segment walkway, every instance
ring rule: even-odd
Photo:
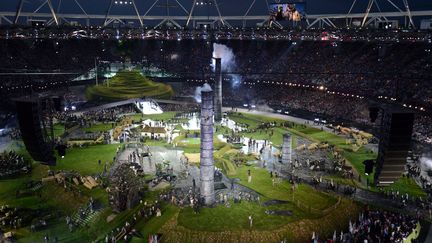
[[[81,114],[85,112],[95,111],[112,108],[129,104],[135,104],[136,102],[140,102],[145,101],[145,99],[137,98],[133,99],[131,99],[115,102],[105,104],[89,108],[74,112],[73,114]],[[158,103],[169,104],[176,104],[185,105],[194,104],[196,103],[184,101],[165,100],[161,99],[151,99],[154,101]]]

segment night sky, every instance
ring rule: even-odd
[[[347,13],[353,1],[354,0],[307,0],[307,13],[311,14],[332,13]],[[218,0],[223,15],[244,15],[248,7],[253,0]],[[76,0],[83,6],[87,13],[92,14],[104,14],[107,9],[110,0]],[[73,0],[52,0],[56,10],[60,1],[61,2],[60,13],[82,13]],[[176,5],[176,0],[160,0],[148,15],[167,15],[167,10],[166,5]],[[411,10],[432,10],[432,0],[409,0]],[[266,0],[257,0],[250,13],[252,15],[264,15],[267,13]],[[0,11],[15,11],[18,4],[19,0],[1,0],[0,7]],[[132,6],[121,6],[117,5],[112,8],[111,14],[135,14]],[[212,15],[216,14],[214,6],[209,7],[201,6],[195,9],[195,15]],[[155,0],[135,0],[141,14],[144,14]],[[45,0],[26,0],[24,7],[24,11],[29,12],[34,10]],[[357,0],[357,5],[353,12],[364,12],[367,4],[367,0]],[[382,11],[397,11],[385,0],[378,0]],[[178,7],[169,7],[170,15],[185,15],[184,11]],[[192,0],[179,0],[189,12],[191,6]],[[403,8],[402,0],[391,0]],[[48,12],[48,7],[45,6],[41,11]],[[268,0],[269,4],[275,0]],[[374,11],[379,11],[375,7]]]

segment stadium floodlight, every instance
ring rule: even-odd
[[[114,4],[117,5],[133,5],[133,1],[114,1]]]
[[[208,5],[212,5],[212,1],[197,1],[195,4],[198,6]]]

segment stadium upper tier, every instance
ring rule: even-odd
[[[387,99],[426,108],[432,107],[432,91],[430,87],[432,59],[431,43],[403,42],[380,43],[361,41],[343,42],[321,41],[261,41],[219,40],[232,50],[233,60],[223,71],[225,81],[247,86],[262,85],[291,85],[323,87],[326,91],[345,93],[362,96]],[[31,90],[31,86],[42,86],[48,89],[56,82],[66,80],[60,76],[4,75],[8,74],[35,72],[68,73],[68,81],[74,73],[78,76],[93,70],[96,63],[100,75],[110,71],[108,62],[130,62],[145,70],[154,68],[174,75],[183,81],[192,80],[210,80],[212,73],[210,64],[213,50],[212,42],[201,40],[164,41],[156,40],[96,40],[90,39],[74,40],[27,39],[25,40],[0,40],[0,59],[2,91],[9,93],[26,89]]]

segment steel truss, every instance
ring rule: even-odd
[[[167,15],[150,15],[151,11],[163,0],[152,0],[151,6],[146,10],[140,10],[136,4],[136,0],[131,0],[134,13],[129,15],[116,15],[110,14],[115,1],[111,0],[104,15],[102,14],[88,14],[78,0],[70,0],[80,9],[80,13],[67,14],[60,11],[62,1],[58,1],[57,11],[55,10],[51,0],[46,0],[33,11],[23,12],[23,6],[26,0],[19,0],[17,8],[15,12],[0,12],[0,24],[15,24],[19,23],[19,18],[36,19],[45,19],[47,25],[60,25],[62,20],[68,23],[72,20],[86,20],[86,25],[90,25],[92,20],[103,21],[103,27],[117,21],[124,24],[128,21],[135,21],[139,23],[140,27],[149,26],[145,21],[158,21],[155,27],[168,23],[178,27],[189,27],[191,23],[194,28],[197,22],[204,22],[219,23],[223,26],[233,28],[231,21],[237,21],[241,23],[241,27],[246,27],[248,21],[254,21],[262,25],[266,23],[280,28],[284,27],[279,23],[275,21],[269,22],[269,15],[250,15],[250,13],[258,1],[265,1],[268,8],[268,0],[252,0],[245,13],[241,15],[231,16],[224,16],[221,11],[217,0],[211,0],[216,11],[217,15],[206,16],[194,15],[197,4],[199,0],[193,0],[189,10],[177,0],[171,0],[175,5],[165,5],[167,11]],[[418,11],[411,11],[409,5],[408,0],[368,0],[368,4],[364,13],[351,13],[357,3],[357,0],[353,1],[348,13],[334,14],[315,14],[307,15],[305,20],[307,28],[322,27],[335,28],[343,26],[334,22],[341,20],[345,20],[345,27],[352,27],[353,19],[361,20],[360,27],[366,27],[370,24],[377,21],[388,21],[389,18],[404,18],[406,27],[415,28],[413,17],[423,16],[424,17],[432,17],[432,10]],[[397,11],[389,12],[381,12],[379,1],[389,3]],[[180,8],[184,15],[170,15],[169,10],[170,7],[176,7]],[[41,9],[47,5],[49,12],[42,12]],[[399,5],[394,2],[403,1]],[[374,7],[378,10],[371,12]]]

